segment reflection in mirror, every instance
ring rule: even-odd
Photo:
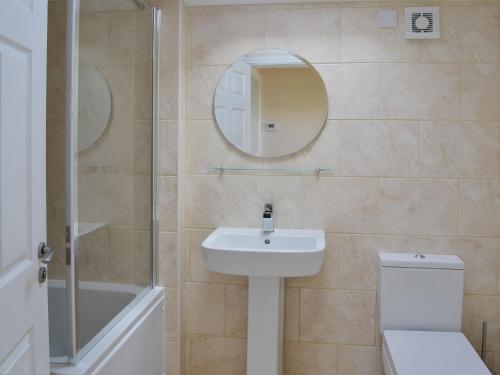
[[[272,49],[258,51],[245,55],[227,69],[218,84],[214,97],[214,115],[220,129],[228,141],[240,150],[251,155],[263,157],[276,157],[291,154],[307,146],[320,133],[327,116],[327,95],[323,81],[314,67],[301,57],[288,51]]]
[[[103,76],[94,65],[81,61],[79,62],[78,105],[78,152],[83,151],[90,148],[101,136],[104,132],[109,122],[111,115],[111,92],[107,82]]]

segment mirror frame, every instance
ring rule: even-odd
[[[288,157],[296,154],[299,152],[304,150],[314,143],[319,137],[323,131],[328,120],[329,108],[329,100],[327,87],[322,76],[313,64],[300,55],[287,49],[277,48],[262,48],[243,54],[226,67],[223,72],[219,77],[213,93],[211,105],[212,118],[217,127],[217,131],[223,136],[224,140],[234,148],[245,155],[261,159],[275,159]],[[306,63],[320,79],[322,88],[323,88],[326,104],[325,112],[319,130],[311,140],[299,148],[286,154],[271,156],[264,156],[251,154],[237,147],[227,138],[217,120],[215,112],[215,103],[218,87],[224,74],[234,65],[244,57],[250,55],[263,52],[266,51],[279,51],[291,54]]]

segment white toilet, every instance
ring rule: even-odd
[[[383,339],[382,349],[383,363],[386,375],[490,375],[489,371],[461,331],[464,273],[464,264],[457,256],[437,255],[423,255],[392,253],[380,253],[380,280],[379,307],[380,329]]]

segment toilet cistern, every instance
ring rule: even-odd
[[[274,232],[273,217],[272,218],[273,212],[273,204],[271,203],[266,203],[264,207],[263,218],[263,232],[267,233],[272,232]]]

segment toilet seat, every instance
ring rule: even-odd
[[[471,345],[462,333],[458,332],[409,331],[394,331],[390,330],[383,333],[383,344],[382,353],[387,375],[492,375],[489,371]]]

